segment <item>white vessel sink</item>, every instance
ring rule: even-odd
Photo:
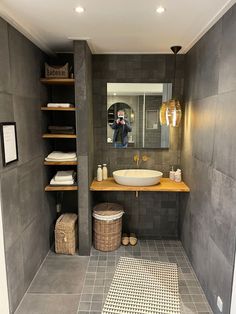
[[[129,186],[148,186],[155,185],[159,183],[161,178],[163,175],[163,173],[159,171],[142,169],[126,169],[124,170],[118,170],[113,172],[113,176],[115,180],[118,184]]]

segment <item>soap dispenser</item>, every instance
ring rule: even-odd
[[[174,181],[175,179],[175,172],[173,166],[172,167],[172,168],[170,172],[169,171],[169,176],[170,180]]]
[[[103,177],[102,174],[102,170],[101,165],[98,165],[97,172],[97,181],[102,181]]]
[[[103,180],[107,180],[108,176],[108,172],[107,165],[105,164],[103,164],[102,172],[102,176]]]

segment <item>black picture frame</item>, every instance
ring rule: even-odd
[[[1,140],[2,152],[2,162],[4,167],[16,161],[18,161],[18,150],[17,137],[16,122],[1,122],[0,125]],[[8,160],[7,161],[6,155],[7,145],[11,145],[11,143],[6,143],[5,139],[4,138],[4,132],[6,132],[5,127],[7,127],[8,126],[12,126],[14,127],[14,131],[15,141],[13,141],[12,145],[14,145],[13,150],[14,148],[16,157],[12,159]]]

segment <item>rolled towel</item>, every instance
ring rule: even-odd
[[[73,185],[75,184],[75,180],[61,181],[57,181],[55,180],[55,176],[51,179],[50,184],[51,185]]]
[[[69,103],[49,103],[48,102],[47,107],[52,108],[68,108],[73,106]]]
[[[58,171],[54,177],[54,180],[58,182],[65,181],[70,181],[74,180],[76,174],[73,170],[70,170],[66,171]]]
[[[57,160],[58,161],[62,160],[75,159],[76,157],[76,153],[74,152],[66,152],[58,151],[54,151],[50,153],[46,158],[53,160]]]

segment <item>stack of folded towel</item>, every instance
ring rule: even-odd
[[[47,161],[55,162],[72,161],[77,161],[77,157],[75,152],[67,152],[57,151],[53,151],[44,159]]]
[[[69,108],[74,106],[69,103],[49,103],[48,102],[47,107],[52,108]]]
[[[72,126],[48,126],[48,129],[50,133],[57,134],[75,134],[75,128]]]
[[[50,184],[51,185],[71,185],[75,184],[75,180],[76,174],[73,170],[68,170],[70,171],[58,171],[55,176],[51,179]]]

